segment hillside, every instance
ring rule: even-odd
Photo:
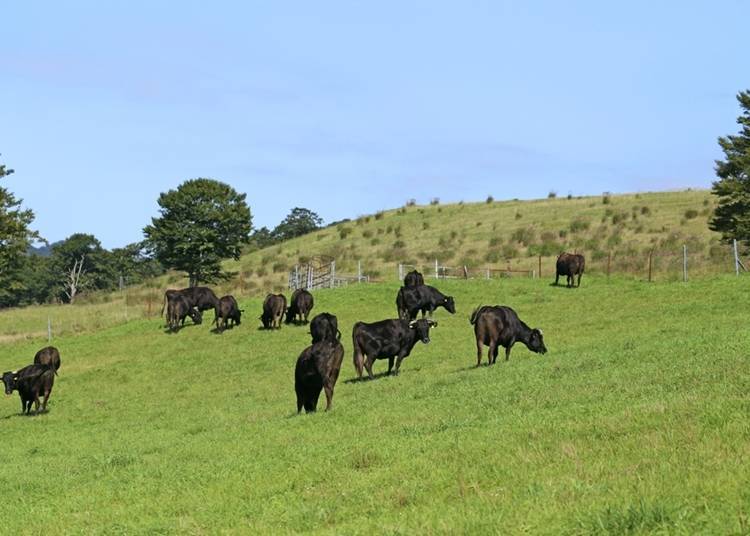
[[[338,272],[355,275],[360,260],[365,274],[375,279],[389,280],[397,278],[397,263],[416,265],[426,273],[434,273],[434,263],[455,268],[467,266],[470,275],[483,276],[487,268],[537,270],[542,255],[542,277],[550,277],[554,270],[554,258],[563,250],[583,252],[587,257],[587,273],[604,273],[609,261],[611,272],[646,278],[649,250],[655,250],[653,269],[655,277],[677,280],[681,277],[683,244],[688,245],[691,271],[695,274],[728,273],[732,265],[730,251],[706,225],[715,201],[708,191],[685,191],[554,199],[411,206],[356,218],[245,256],[238,262],[227,263],[228,268],[240,273],[233,285],[248,292],[261,293],[272,288],[281,289],[286,284],[288,271],[297,263],[319,255],[335,258]]]
[[[400,376],[353,383],[350,334],[353,322],[393,316],[397,282],[315,291],[316,310],[337,313],[346,353],[332,412],[296,417],[292,379],[295,359],[308,340],[307,327],[285,327],[277,332],[258,331],[259,298],[240,300],[247,313],[241,326],[220,336],[210,333],[208,325],[188,326],[176,335],[164,334],[157,319],[130,318],[124,324],[107,328],[109,304],[56,308],[68,323],[86,324],[87,333],[56,337],[63,361],[47,415],[20,418],[17,394],[0,404],[3,438],[0,512],[21,533],[59,532],[70,533],[344,533],[348,534],[523,533],[571,534],[674,533],[726,534],[747,532],[749,464],[747,413],[750,382],[746,360],[748,312],[734,305],[745,282],[732,276],[697,280],[687,285],[667,283],[648,285],[627,278],[592,275],[579,290],[550,287],[546,280],[440,281],[440,288],[456,297],[457,315],[438,311],[430,345],[419,344],[403,363]],[[477,303],[511,304],[529,324],[543,328],[549,353],[541,357],[517,345],[508,362],[475,368],[476,352],[468,315]],[[0,347],[0,366],[4,371],[24,365],[46,340],[38,336],[32,340],[7,342]],[[8,327],[21,311],[8,311],[1,322]],[[16,318],[24,326],[32,317]]]

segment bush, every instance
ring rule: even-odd
[[[392,246],[394,249],[399,248],[403,249],[404,248],[406,247],[406,243],[404,241],[400,240],[396,240],[393,244]]]
[[[362,236],[365,238],[371,238],[373,235],[373,231],[369,229],[367,229],[363,231]]]
[[[389,234],[393,232],[393,227],[392,225],[388,225],[388,227],[386,229],[386,234]]]
[[[611,200],[611,195],[609,192],[605,192],[602,196],[602,204],[610,204]]]
[[[557,197],[557,192],[553,190],[552,190],[548,193],[547,197],[550,199],[553,199]]]
[[[522,218],[522,214],[518,211],[516,211],[515,215],[515,219],[517,220]]]
[[[440,201],[440,199],[436,197],[430,200],[430,205],[439,205]]]
[[[394,228],[394,233],[397,238],[400,238],[402,235],[402,228],[400,224]]]
[[[375,246],[379,244],[380,244],[380,239],[378,238],[374,238],[370,240],[370,244],[371,246]]]
[[[706,206],[708,206],[710,202],[708,198],[705,198],[703,201],[703,205]]]
[[[274,273],[277,273],[284,272],[288,269],[286,263],[282,262],[277,262],[273,264],[272,269]]]
[[[613,225],[617,225],[627,220],[628,216],[628,213],[623,211],[617,211],[619,212],[613,214],[612,217],[612,223]]]
[[[568,231],[564,229],[561,229],[558,233],[559,238],[563,238],[563,239],[567,237]]]
[[[416,205],[416,200],[413,198],[412,198],[408,200],[406,204],[407,207],[411,207]]]
[[[499,246],[501,245],[503,241],[501,237],[495,236],[490,239],[488,244],[490,248],[494,247]]]
[[[696,218],[698,215],[698,211],[694,209],[689,209],[685,211],[684,215],[685,219],[689,220],[692,219]]]
[[[477,221],[475,226],[477,227],[481,226],[483,222],[481,221]]]
[[[570,222],[569,229],[571,233],[576,233],[582,231],[588,230],[590,227],[590,222],[583,218],[579,217]]]
[[[374,217],[375,217],[375,220],[381,220],[384,216],[384,212],[382,211],[380,211],[376,213]]]
[[[423,221],[422,224],[422,229],[425,230],[429,229],[429,222],[425,221]]]
[[[503,258],[507,259],[511,259],[515,258],[519,256],[519,252],[517,248],[512,244],[505,244],[501,249],[501,254]]]
[[[534,228],[530,226],[526,227],[517,229],[511,234],[511,240],[515,242],[521,243],[527,247],[534,241],[536,236],[536,232]]]
[[[256,274],[258,277],[262,277],[266,275],[267,273],[267,271],[265,267],[261,266],[256,270]]]
[[[494,201],[494,199],[492,195],[489,195],[486,199],[486,203],[489,204],[493,203]]]
[[[500,261],[501,259],[501,253],[499,250],[493,249],[487,252],[485,256],[485,261],[491,263],[496,263]]]
[[[353,229],[350,227],[343,226],[338,229],[339,236],[341,240],[346,239],[347,236],[352,233]]]
[[[649,207],[644,205],[640,209],[641,214],[645,216],[649,216],[651,213],[651,211]]]

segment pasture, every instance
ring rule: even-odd
[[[440,281],[436,286],[457,299],[455,317],[440,309],[430,345],[419,344],[403,363],[400,376],[353,383],[351,329],[354,322],[395,317],[396,282],[317,291],[314,314],[327,311],[337,314],[346,353],[331,412],[296,416],[293,383],[294,362],[309,340],[307,326],[285,326],[279,331],[259,331],[261,299],[237,297],[245,311],[242,325],[219,336],[210,332],[211,313],[203,324],[166,335],[159,319],[139,317],[54,339],[63,359],[47,414],[22,418],[17,394],[0,405],[2,520],[17,533],[147,533],[302,532],[359,534],[520,533],[572,534],[665,532],[726,534],[750,532],[750,370],[747,363],[750,314],[744,304],[747,280],[730,276],[679,283],[654,283],[585,275],[581,289],[551,288],[548,280]],[[500,357],[496,366],[475,368],[476,348],[468,316],[477,304],[510,304],[531,327],[542,327],[549,353],[542,357],[517,344],[508,363]],[[26,365],[47,339],[10,338],[0,349],[2,371]],[[83,308],[65,307],[70,323]],[[12,326],[12,316],[2,317],[0,327]],[[384,372],[387,362],[377,361],[375,373]]]

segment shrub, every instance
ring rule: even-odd
[[[388,225],[388,227],[386,229],[386,234],[389,234],[393,232],[393,227],[392,225]]]
[[[274,273],[277,273],[284,272],[288,269],[286,263],[281,262],[277,262],[273,264],[272,269]]]
[[[553,199],[557,197],[557,192],[553,190],[550,190],[547,196],[549,199]]]
[[[528,247],[534,240],[536,236],[536,232],[534,228],[530,226],[526,227],[517,229],[511,234],[511,240],[515,242],[522,243],[523,245]]]
[[[350,227],[343,226],[338,229],[339,236],[341,240],[346,239],[347,236],[352,233],[353,229]]]
[[[486,199],[486,203],[489,204],[493,203],[494,201],[494,199],[492,195],[488,195],[488,197]]]
[[[602,195],[602,204],[610,204],[611,200],[611,194],[608,192],[604,192]]]
[[[406,246],[405,242],[402,240],[397,240],[393,243],[392,247],[395,249],[398,248],[405,248]]]
[[[374,238],[370,240],[370,244],[371,246],[375,246],[379,244],[380,244],[380,239],[378,238]]]
[[[261,266],[256,270],[256,274],[258,277],[262,277],[266,275],[267,273],[267,271],[265,267]]]
[[[708,206],[710,202],[708,198],[705,198],[703,201],[703,205],[706,206]]]
[[[501,254],[500,250],[492,249],[487,252],[485,256],[485,260],[486,262],[495,263],[499,262],[501,259]]]
[[[522,214],[518,211],[516,211],[515,215],[515,219],[517,220],[522,218]]]
[[[698,211],[694,209],[689,209],[685,211],[684,216],[687,220],[696,218],[698,215]]]
[[[454,239],[458,236],[458,232],[456,230],[452,230],[450,234],[450,238],[453,239]]]
[[[381,220],[384,216],[384,212],[382,211],[380,211],[376,213],[374,217],[375,217],[375,220]]]
[[[495,236],[496,237],[492,237],[489,241],[489,247],[495,247],[501,245],[503,241],[501,237]]]
[[[440,201],[440,199],[436,197],[430,200],[430,205],[439,205]]]
[[[422,224],[422,228],[423,230],[427,230],[429,227],[429,222],[425,221],[423,221]]]
[[[623,211],[618,211],[612,215],[612,223],[613,225],[617,225],[627,220],[628,216],[628,213]]]
[[[501,254],[503,258],[507,259],[511,259],[515,258],[519,256],[519,252],[517,248],[512,244],[505,244],[501,249]]]
[[[482,225],[482,221],[477,221],[476,223],[476,227],[478,227]]]
[[[385,233],[385,230],[381,227],[377,229],[377,234],[380,235]]]
[[[416,205],[416,200],[413,198],[412,198],[408,200],[406,204],[407,207],[411,207]]]
[[[558,233],[559,238],[566,238],[568,233],[568,231],[564,229],[561,229]]]
[[[640,213],[645,216],[649,216],[651,213],[651,211],[649,207],[644,205],[640,209]]]
[[[567,198],[569,200],[571,200],[573,198],[572,193],[568,193]]]
[[[402,235],[402,227],[399,223],[394,229],[394,233],[397,238],[401,237]]]
[[[569,229],[571,233],[576,233],[582,231],[588,230],[590,227],[590,222],[583,218],[579,217],[570,222]]]
[[[373,236],[373,232],[371,229],[367,229],[363,231],[362,236],[365,238],[370,238]]]

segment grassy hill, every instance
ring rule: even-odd
[[[458,312],[454,317],[440,309],[431,344],[417,346],[398,376],[353,383],[350,334],[353,322],[394,316],[395,282],[316,291],[316,310],[338,314],[346,353],[332,412],[299,417],[294,414],[293,365],[309,338],[306,327],[285,327],[276,333],[257,330],[258,297],[240,300],[247,313],[243,325],[222,335],[211,334],[207,325],[187,327],[176,335],[164,334],[159,320],[135,317],[114,321],[125,312],[109,303],[56,309],[62,320],[84,326],[55,339],[64,360],[47,415],[27,418],[16,415],[20,407],[17,394],[0,404],[3,435],[0,514],[18,532],[142,533],[299,532],[363,534],[466,533],[529,533],[566,534],[663,532],[721,534],[749,531],[750,435],[747,418],[750,387],[748,313],[735,300],[746,285],[744,278],[724,277],[648,285],[627,278],[592,276],[577,290],[550,287],[547,280],[440,281],[440,288],[456,297]],[[476,353],[468,315],[477,303],[509,303],[531,325],[543,328],[550,353],[541,357],[517,346],[508,362],[475,368]],[[4,371],[26,364],[45,340],[37,336],[33,340],[8,339],[0,348],[0,366]],[[0,327],[35,322],[31,311],[0,317]],[[392,213],[372,222],[383,226],[405,217]],[[406,215],[417,219],[419,208]]]
[[[732,267],[730,251],[707,226],[715,201],[708,191],[689,190],[685,191],[519,201],[464,203],[446,205],[408,206],[346,221],[279,245],[246,255],[238,262],[226,263],[239,276],[231,285],[245,292],[261,294],[268,290],[284,288],[289,270],[296,264],[319,254],[335,258],[338,272],[357,274],[357,262],[361,261],[364,273],[376,279],[396,279],[398,263],[421,266],[426,273],[434,273],[434,262],[451,267],[468,267],[470,275],[482,275],[486,268],[538,270],[538,257],[542,255],[542,277],[549,277],[554,271],[554,260],[559,252],[576,250],[587,255],[587,273],[604,273],[609,260],[611,272],[644,278],[647,274],[648,252],[655,249],[653,269],[656,278],[678,280],[681,276],[683,243],[688,245],[691,272],[697,275],[727,273]]]

